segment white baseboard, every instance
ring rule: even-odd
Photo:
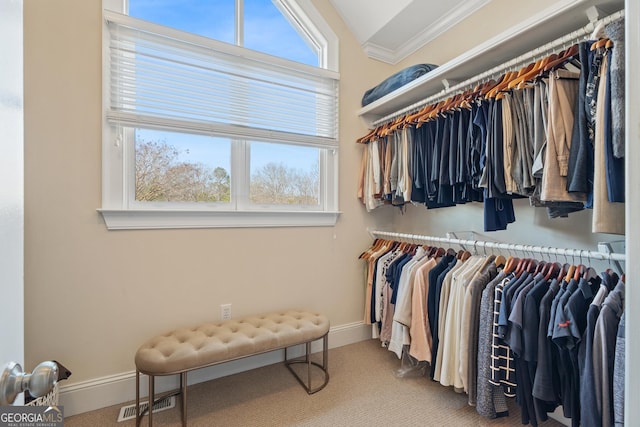
[[[135,371],[132,371],[71,384],[67,386],[61,383],[59,393],[59,404],[64,406],[65,416],[70,416],[114,405],[121,404],[135,400]],[[194,384],[268,365],[283,362],[283,351],[275,351],[193,371],[188,374],[188,384]],[[329,348],[335,348],[363,341],[371,338],[371,327],[361,322],[350,323],[331,328],[329,334]],[[174,389],[179,386],[178,376],[157,377],[155,388],[157,393]],[[290,357],[296,357],[302,355],[305,347],[301,345],[291,349]],[[141,396],[147,396],[147,376],[142,376],[141,381]],[[312,344],[312,351],[317,352],[322,350],[320,341]]]

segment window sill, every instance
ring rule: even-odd
[[[108,230],[145,229],[172,229],[195,228],[230,228],[253,227],[295,227],[332,226],[336,224],[340,212],[277,211],[196,211],[174,210],[119,210],[97,209],[102,215]]]

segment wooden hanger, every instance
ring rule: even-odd
[[[575,269],[573,278],[574,280],[578,280],[585,274],[587,269],[583,264],[579,264]]]
[[[528,260],[527,258],[523,258],[519,260],[516,266],[514,273],[517,277],[518,276],[524,271],[524,269],[528,262]]]
[[[419,118],[418,119],[418,123],[423,123],[429,121],[436,115],[438,110],[444,103],[444,101],[440,101],[439,103],[433,104],[431,108],[423,115]]]
[[[560,264],[558,263],[548,263],[547,265],[547,269],[542,273],[544,276],[544,280],[546,281],[550,280],[553,276],[557,275],[558,273],[562,268]]]
[[[558,55],[554,53],[538,60],[537,60],[529,70],[522,74],[508,84],[509,89],[517,88],[518,89],[522,89],[530,81],[534,80],[539,75],[546,65],[550,61],[557,59]]]
[[[507,261],[505,257],[501,255],[498,255],[494,260],[494,264],[498,267],[502,266],[506,266],[506,261]]]
[[[549,62],[544,68],[544,72],[552,71],[560,67],[570,60],[579,55],[579,44],[575,44],[560,54],[558,58],[554,60]]]
[[[516,77],[518,73],[513,71],[508,71],[510,72],[505,73],[502,78],[500,82],[488,92],[485,96],[485,98],[495,98],[498,93],[503,90],[507,88],[510,81]]]
[[[457,94],[453,96],[448,98],[445,102],[439,109],[439,110],[437,114],[444,114],[447,112],[452,109],[452,107],[457,101],[460,98],[461,94]]]
[[[573,277],[575,272],[576,266],[574,265],[570,265],[567,270],[564,279],[565,282],[569,282]]]
[[[433,108],[433,104],[428,104],[415,113],[407,115],[405,120],[408,122],[412,123],[416,123],[418,119],[429,111]]]
[[[480,93],[476,96],[479,98],[485,98],[489,92],[499,84],[500,80],[500,79],[497,81],[493,79],[491,79],[480,89]]]
[[[375,128],[375,129],[369,131],[366,135],[362,137],[357,140],[357,143],[367,143],[371,141],[373,137],[377,135],[378,129],[379,128]]]
[[[539,273],[545,268],[547,263],[543,261],[539,261],[541,262],[537,262],[537,264],[534,269],[533,274],[535,275]]]
[[[504,270],[507,273],[511,273],[516,271],[517,266],[520,261],[520,259],[515,257],[510,256],[507,260],[505,265]]]
[[[529,259],[524,270],[530,273],[535,273],[537,269],[537,264],[538,264],[536,260],[531,258],[532,259]]]
[[[430,120],[426,119],[431,112],[432,110],[436,108],[436,104],[430,104],[427,109],[426,107],[419,116],[416,113],[416,117],[413,117],[412,120],[416,127],[417,128],[421,128],[422,124]]]
[[[517,76],[508,83],[507,86],[508,89],[512,89],[516,87],[523,79],[526,76],[533,70],[537,69],[542,61],[540,58],[538,61],[531,63],[524,67],[519,70]]]
[[[524,76],[523,75],[521,80],[518,84],[516,88],[521,89],[525,88],[528,84],[544,74],[544,68],[548,63],[557,59],[559,54],[554,53],[547,56],[540,61],[540,64]]]
[[[440,258],[445,255],[445,251],[443,248],[439,247],[435,247],[434,246],[435,250],[432,256],[430,257],[435,258]]]
[[[459,110],[462,108],[467,108],[465,103],[467,103],[468,97],[472,94],[473,90],[474,89],[468,89],[464,91],[463,91],[455,102],[451,105],[449,109],[452,110]],[[468,109],[469,107],[470,109],[470,103],[469,105]]]
[[[597,49],[608,47],[607,46],[608,43],[612,48],[613,44],[613,43],[610,39],[606,38],[601,38],[592,44],[590,48],[591,52]]]
[[[371,255],[371,254],[375,252],[380,248],[382,247],[382,245],[386,243],[386,239],[376,238],[369,249],[365,250],[359,257],[359,259],[368,259]]]

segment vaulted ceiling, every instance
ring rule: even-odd
[[[386,62],[395,64],[417,50],[421,47],[489,2],[491,0],[448,0],[444,1],[406,0],[331,0],[333,5],[362,46],[368,56]]]
[[[490,2],[492,0],[330,0],[333,5],[369,57],[389,63],[395,64],[408,56]],[[559,28],[571,29],[586,24],[587,15],[591,19],[589,9],[597,8],[596,16],[601,11],[612,12],[624,7],[624,0],[558,0],[556,7],[566,9],[563,19],[556,23]]]

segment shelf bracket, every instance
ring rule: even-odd
[[[617,252],[613,249],[612,242],[599,242],[598,245],[598,251],[602,253],[609,254],[611,254]],[[624,270],[621,266],[620,262],[616,260],[611,260],[616,269],[619,274],[623,274]]]
[[[590,6],[585,12],[586,15],[589,20],[590,23],[593,23],[599,20],[604,14],[601,9],[600,9],[596,6]]]
[[[473,231],[460,231],[456,232],[450,231],[446,233],[446,237],[450,239],[454,239],[463,240],[473,241],[476,240],[475,237],[475,232]],[[467,234],[467,238],[465,239],[458,237],[458,233],[462,233]],[[462,244],[458,245],[465,251],[469,250]]]
[[[449,90],[450,88],[451,87],[459,83],[458,81],[450,79],[442,79],[441,81],[445,89],[445,90]]]

